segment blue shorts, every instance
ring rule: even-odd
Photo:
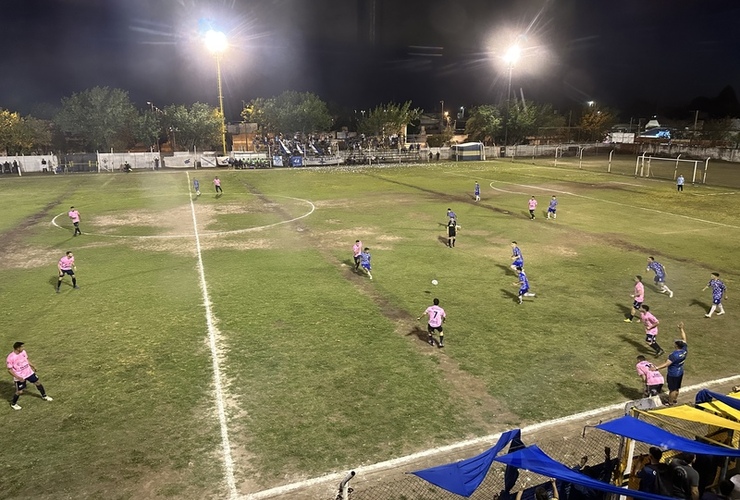
[[[668,375],[666,378],[667,384],[669,391],[674,392],[672,391],[677,391],[681,388],[682,382],[683,374],[677,376],[672,376]]]
[[[721,297],[719,298],[713,298],[713,304],[715,305],[719,305],[721,302]]]
[[[27,382],[30,382],[35,384],[39,380],[36,374],[34,372],[33,374],[26,378],[25,380],[21,381],[15,381],[16,389],[16,391],[22,391],[26,389]]]
[[[368,263],[362,263],[361,266],[364,269],[369,270],[367,271],[371,270],[371,265]]]
[[[518,259],[512,262],[512,266],[519,267],[523,267],[523,261],[522,259]]]
[[[654,282],[657,284],[666,282],[665,281],[665,276],[663,275],[661,276],[657,275],[654,278]]]
[[[529,287],[521,287],[519,290],[519,296],[521,296],[523,295],[529,291]]]
[[[547,212],[550,213],[556,213],[556,209],[554,208],[548,208]]]

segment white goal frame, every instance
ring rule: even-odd
[[[676,180],[679,167],[681,163],[688,164],[693,164],[692,178],[691,183],[696,185],[698,172],[701,184],[705,184],[708,170],[709,158],[704,161],[703,173],[700,170],[699,164],[703,162],[700,160],[680,159],[680,154],[675,158],[669,158],[650,156],[645,152],[637,157],[634,175],[636,177],[653,177],[651,166],[652,161],[664,161],[674,163],[673,180]]]

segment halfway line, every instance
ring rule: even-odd
[[[220,425],[225,474],[230,498],[235,500],[239,498],[236,486],[233,460],[230,447],[223,395],[217,343],[216,338],[218,333],[211,307],[205,275],[200,242],[193,200],[188,188],[197,254],[199,278],[208,329],[209,342],[212,358],[213,372],[218,416]],[[188,185],[190,187],[190,178],[187,171]]]

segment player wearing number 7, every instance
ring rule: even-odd
[[[65,275],[70,275],[72,280],[73,289],[78,289],[75,273],[74,255],[71,251],[67,251],[65,255],[59,260],[58,267],[59,274],[58,275],[58,281],[56,289],[56,293],[60,293],[60,289],[62,281]]]
[[[444,336],[442,324],[446,321],[446,314],[443,308],[439,307],[439,298],[433,298],[433,305],[428,307],[421,316],[416,319],[420,320],[424,315],[428,315],[429,319],[427,328],[428,334],[428,342],[431,346],[435,345],[434,331],[439,331],[439,337],[438,348],[444,348]]]

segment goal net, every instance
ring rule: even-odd
[[[637,157],[634,173],[635,177],[645,177],[670,180],[676,180],[680,174],[684,177],[686,183],[706,183],[706,163],[698,160],[675,158],[669,158],[649,156],[645,153]]]

